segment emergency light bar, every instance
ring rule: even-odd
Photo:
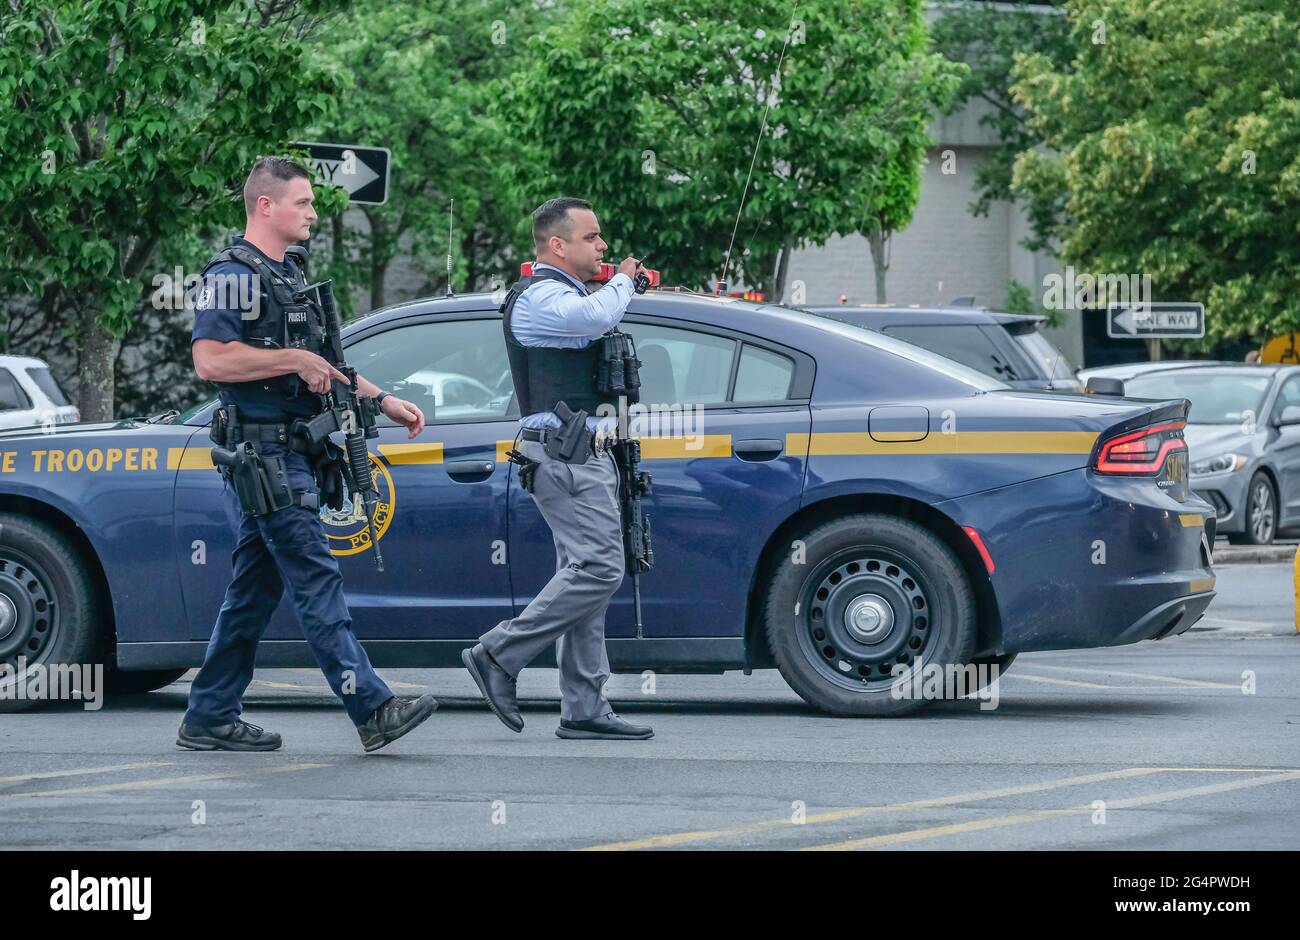
[[[617,272],[617,265],[603,262],[600,266],[600,273],[588,282],[607,283]],[[659,270],[645,268],[644,270],[650,281],[649,288],[658,288],[662,282]],[[523,262],[520,266],[520,277],[528,277],[532,276],[533,262]]]

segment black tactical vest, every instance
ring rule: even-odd
[[[513,284],[501,308],[503,327],[514,386],[522,416],[553,410],[558,401],[564,401],[572,411],[583,410],[594,416],[601,404],[608,405],[612,414],[617,405],[597,390],[597,371],[602,352],[602,342],[598,338],[579,348],[560,348],[522,345],[515,337],[511,325],[515,303],[528,287],[539,280],[554,280],[572,286],[572,281],[558,272],[547,269],[534,269],[536,273]]]
[[[204,280],[212,267],[225,261],[235,261],[250,268],[257,276],[257,317],[242,320],[242,341],[256,347],[270,349],[303,348],[323,357],[326,353],[326,332],[324,315],[312,296],[302,292],[307,285],[305,273],[307,251],[299,245],[286,248],[285,259],[290,272],[288,277],[249,246],[234,244],[215,254],[203,271]],[[237,383],[216,383],[220,389],[233,395],[236,401],[243,396],[264,400],[269,392],[283,397],[286,413],[310,415],[320,412],[321,399],[310,392],[295,373],[282,376]]]

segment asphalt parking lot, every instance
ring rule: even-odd
[[[273,754],[192,753],[173,746],[189,677],[158,693],[124,699],[88,713],[75,704],[0,718],[0,847],[125,849],[594,848],[1290,849],[1300,842],[1300,638],[1294,629],[1291,564],[1220,565],[1217,598],[1199,627],[1179,638],[1124,648],[1024,655],[1001,680],[996,709],[972,700],[941,703],[914,717],[875,721],[827,718],[805,706],[775,673],[657,677],[650,695],[641,676],[615,675],[609,689],[619,711],[657,731],[651,742],[567,742],[554,737],[558,698],[553,670],[526,671],[519,684],[527,728],[517,736],[500,725],[477,698],[469,677],[455,670],[382,670],[398,694],[433,690],[442,706],[427,724],[380,753],[367,756],[318,672],[302,669],[259,672],[248,695],[246,719],[283,733],[286,747]]]

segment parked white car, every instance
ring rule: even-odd
[[[35,358],[0,354],[0,430],[32,426],[77,423],[80,419],[79,410],[69,402],[44,361]]]

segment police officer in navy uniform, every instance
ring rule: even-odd
[[[250,441],[261,460],[285,469],[293,503],[269,512],[248,509],[227,476],[226,496],[229,514],[239,527],[230,582],[202,666],[191,687],[188,708],[178,733],[177,745],[198,750],[262,751],[280,748],[281,736],[241,720],[242,697],[252,677],[257,646],[283,594],[288,594],[314,658],[358,730],[366,752],[381,748],[426,720],[437,706],[432,696],[396,697],[375,671],[352,629],[338,564],[328,548],[319,514],[319,481],[292,430],[294,420],[319,415],[332,382],[348,383],[344,375],[324,358],[324,312],[305,286],[305,250],[290,243],[307,238],[316,217],[308,171],[291,160],[271,156],[257,160],[244,186],[247,229],[211,261],[196,294],[192,354],[197,374],[219,385],[224,418],[234,421],[237,441]],[[381,411],[415,437],[424,427],[424,416],[415,405],[385,393],[358,376],[358,394],[378,398]]]
[[[586,416],[587,430],[604,435],[613,418],[608,416],[621,405],[599,390],[596,378],[602,336],[619,324],[632,296],[640,262],[627,257],[607,284],[589,293],[586,283],[599,275],[605,243],[590,203],[566,196],[545,202],[532,214],[536,262],[531,276],[510,290],[503,308],[503,324],[515,391],[521,410],[522,454],[530,461],[531,495],[552,532],[558,561],[554,576],[519,616],[490,629],[462,659],[495,715],[514,732],[524,728],[515,692],[518,673],[544,649],[555,645],[562,701],[558,737],[573,739],[645,739],[653,736],[652,728],[627,723],[614,713],[602,689],[610,673],[605,642],[605,613],[625,574],[618,472],[610,451],[590,448],[567,461],[548,453],[548,438],[565,430],[557,408]]]

